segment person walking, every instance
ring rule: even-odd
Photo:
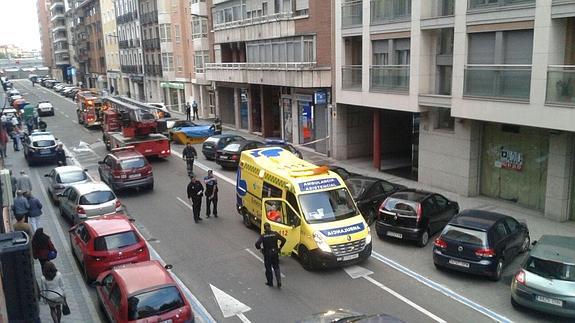
[[[191,107],[188,101],[187,103],[186,101],[185,105],[186,117],[186,121],[191,121]]]
[[[33,236],[33,233],[32,228],[30,224],[25,222],[24,215],[20,214],[16,214],[15,217],[17,222],[13,225],[13,230],[16,231],[21,231],[26,233],[30,240]]]
[[[193,146],[189,143],[187,143],[186,146],[183,151],[182,154],[183,159],[186,160],[187,166],[187,170],[188,176],[192,176],[194,174],[193,169],[194,159],[195,161],[195,156],[197,156],[197,152]]]
[[[17,185],[17,180],[15,176],[14,176],[12,171],[10,168],[9,173],[11,182],[12,194],[14,198],[16,197]]]
[[[198,105],[194,99],[192,105],[193,115],[193,119],[195,122],[196,118],[199,120],[198,109]]]
[[[5,129],[3,127],[0,131],[0,146],[1,150],[0,151],[0,155],[4,158],[8,157],[7,156],[7,147],[9,140],[9,136]]]
[[[265,284],[269,286],[273,286],[273,275],[274,273],[277,283],[277,287],[281,288],[282,285],[281,280],[281,274],[279,264],[279,254],[281,250],[286,242],[286,239],[278,233],[271,230],[271,227],[269,223],[264,223],[264,233],[260,237],[255,244],[255,246],[258,250],[262,249],[262,243],[263,245],[263,251],[266,280],[267,280]],[[279,248],[278,246],[278,242],[280,242]],[[273,268],[273,274],[271,273]]]
[[[25,195],[28,201],[29,205],[28,220],[32,227],[33,233],[40,227],[40,217],[42,214],[42,207],[43,207],[40,201],[29,192],[26,192]]]
[[[58,166],[66,166],[67,164],[66,156],[65,152],[63,148],[63,144],[61,143],[59,143],[56,149],[56,159]]]
[[[27,119],[26,117],[25,123],[27,128],[27,132],[29,135],[32,134],[34,127],[34,118],[32,117],[28,117]]]
[[[43,232],[43,228],[38,228],[33,235],[32,242],[32,248],[33,258],[39,260],[42,270],[44,270],[45,265],[48,261],[56,258],[56,250],[49,236]]]
[[[13,145],[14,151],[19,151],[21,146],[23,145],[21,144],[22,138],[22,133],[20,129],[16,126],[15,128],[14,126],[13,137]]]
[[[62,308],[66,303],[63,279],[61,274],[56,267],[51,261],[47,261],[42,271],[43,275],[41,279],[41,292],[45,301],[50,308],[50,312],[54,323],[60,323],[62,316]]]
[[[20,170],[20,176],[16,179],[17,183],[17,189],[22,191],[25,192],[30,192],[32,191],[32,187],[31,182],[29,177],[24,170]]]
[[[11,121],[13,128],[18,128],[19,126],[19,121],[16,115],[13,115],[12,119],[11,117]]]
[[[12,209],[13,213],[15,216],[20,215],[24,217],[26,224],[28,221],[28,216],[30,208],[29,202],[28,201],[24,196],[24,191],[20,190],[17,190],[16,195],[16,197],[13,202]]]
[[[207,171],[207,175],[204,179],[205,188],[206,202],[206,218],[210,218],[210,214],[212,211],[215,218],[218,217],[217,213],[218,191],[217,178],[213,175],[213,171],[211,169]]]
[[[203,220],[200,218],[201,209],[201,205],[204,189],[201,183],[197,179],[194,174],[193,176],[192,174],[190,183],[188,184],[187,191],[188,198],[192,203],[193,215],[195,223]]]

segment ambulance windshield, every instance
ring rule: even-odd
[[[358,212],[351,196],[346,188],[340,188],[332,190],[300,195],[299,199],[303,213],[307,222],[310,223],[315,223],[328,222],[346,219],[355,216]]]

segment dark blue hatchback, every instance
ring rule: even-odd
[[[57,159],[56,152],[57,144],[56,140],[53,135],[47,132],[35,132],[25,137],[23,141],[24,151],[24,155],[29,165],[39,162],[43,162],[56,163]]]

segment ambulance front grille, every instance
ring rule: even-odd
[[[360,252],[361,251],[365,248],[365,239],[361,239],[359,240],[353,241],[345,243],[332,245],[330,246],[335,256],[343,256]]]

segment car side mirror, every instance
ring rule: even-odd
[[[136,222],[136,220],[134,218],[130,217],[127,219],[131,222]]]
[[[169,264],[166,264],[164,267],[165,269],[170,270],[173,268],[173,265]]]
[[[93,286],[103,286],[102,282],[101,282],[97,280],[94,281],[90,284]]]
[[[50,177],[50,174],[44,174],[44,177]]]
[[[98,164],[101,165],[105,164],[104,161],[98,161]]]
[[[534,246],[536,245],[538,241],[536,240],[534,240],[534,242],[533,240],[531,244]]]

